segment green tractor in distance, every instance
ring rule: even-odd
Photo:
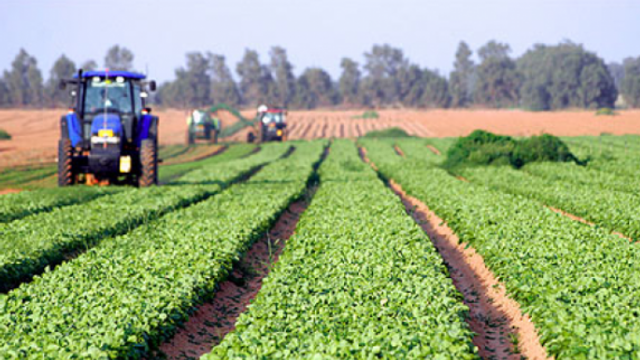
[[[216,117],[211,117],[208,111],[200,110],[194,110],[187,119],[187,144],[191,145],[195,144],[197,140],[204,140],[210,143],[218,143],[218,136],[221,129],[221,121]]]

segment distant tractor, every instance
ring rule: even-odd
[[[258,108],[257,121],[257,137],[260,142],[277,141],[286,141],[288,136],[286,120],[287,110],[283,108],[271,107],[267,107],[266,105],[262,105]],[[251,142],[255,141],[256,136],[252,131],[248,135],[248,141]]]
[[[74,85],[71,95],[72,105],[68,113],[62,117],[60,122],[61,132],[58,151],[58,186],[68,186],[81,183],[92,185],[124,184],[145,187],[158,184],[158,117],[150,115],[151,109],[146,106],[147,90],[155,91],[156,85],[154,81],[145,81],[145,75],[123,71],[79,71],[72,79],[61,80],[60,86],[63,90],[67,85]]]
[[[195,144],[198,139],[203,139],[210,143],[217,143],[219,134],[221,127],[221,122],[217,117],[212,118],[207,111],[199,110],[194,110],[192,114],[187,119],[187,123],[188,127],[187,132],[187,143],[190,145]]]

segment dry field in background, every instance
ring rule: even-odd
[[[397,126],[404,129],[410,134],[426,137],[464,136],[476,129],[483,129],[498,133],[519,136],[547,133],[564,136],[611,134],[640,134],[640,110],[619,111],[617,116],[596,116],[594,111],[532,112],[513,110],[379,110],[380,119],[353,119],[354,116],[361,115],[363,111],[319,110],[311,111],[289,111],[289,122],[290,139],[310,139],[324,137],[357,137],[371,130]],[[55,163],[59,133],[59,118],[66,110],[23,110],[1,109],[0,114],[0,128],[7,130],[13,136],[12,140],[0,142],[0,167],[40,163]],[[189,112],[182,110],[164,110],[155,112],[160,118],[160,144],[178,144],[185,142],[186,118]],[[246,138],[246,129],[227,139],[243,142]],[[223,124],[229,125],[235,120],[230,116],[221,113]],[[254,110],[243,111],[243,116],[250,117],[256,114]]]

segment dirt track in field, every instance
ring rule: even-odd
[[[289,111],[289,139],[310,139],[324,137],[355,137],[363,135],[369,131],[398,126],[413,135],[428,137],[464,136],[476,129],[483,129],[503,134],[519,136],[546,133],[565,136],[610,134],[640,134],[640,110],[619,111],[618,116],[595,116],[595,111],[535,112],[528,112],[516,110],[379,110],[379,119],[353,119],[364,112],[352,110],[315,110],[311,111]],[[55,162],[59,132],[59,119],[67,110],[27,110],[1,109],[0,114],[0,128],[6,130],[13,136],[12,140],[0,141],[0,167],[30,164]],[[185,142],[187,110],[169,109],[154,111],[160,118],[160,144],[180,144]],[[237,120],[222,110],[218,115],[227,127]],[[225,140],[245,141],[248,130],[244,130]],[[256,111],[251,109],[242,112],[245,117],[252,118]]]
[[[293,234],[301,214],[306,210],[308,203],[302,200],[291,204],[286,212],[282,214],[268,235],[256,242],[233,269],[229,279],[222,283],[213,300],[202,305],[198,309],[190,318],[183,328],[178,331],[173,338],[162,345],[159,350],[166,355],[168,359],[189,359],[198,358],[204,354],[210,352],[213,347],[221,342],[228,333],[234,330],[237,319],[246,309],[250,302],[257,294],[261,288],[263,279],[267,276],[272,266],[278,259],[285,246],[286,242]]]
[[[518,303],[507,296],[505,287],[487,267],[482,257],[472,248],[461,242],[453,230],[421,201],[405,193],[400,185],[391,180],[388,185],[400,198],[407,211],[428,235],[449,269],[450,276],[456,288],[463,296],[465,304],[469,307],[470,315],[468,322],[471,329],[476,335],[472,341],[478,347],[480,356],[485,359],[521,360],[523,357],[530,360],[539,360],[550,359],[541,343],[534,326],[529,317],[523,314]],[[377,171],[375,164],[368,159],[365,148],[360,147],[361,158]],[[512,343],[511,338],[517,339],[517,347]]]

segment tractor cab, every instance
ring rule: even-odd
[[[263,105],[258,108],[258,124],[261,142],[272,141],[286,141],[287,137],[287,128],[286,118],[287,112],[285,108],[269,107]]]
[[[65,186],[83,182],[89,184],[130,184],[138,186],[149,186],[157,183],[157,152],[158,118],[150,114],[151,110],[145,103],[147,96],[146,88],[155,91],[155,81],[147,82],[143,74],[121,71],[94,71],[84,72],[80,70],[74,78],[61,81],[61,88],[74,84],[71,94],[72,105],[68,113],[61,118],[61,137],[59,143],[59,186]]]
[[[187,119],[187,143],[190,145],[195,144],[198,139],[203,139],[211,143],[217,143],[219,133],[221,129],[221,121],[216,117],[211,117],[208,111],[202,110],[194,110]]]

